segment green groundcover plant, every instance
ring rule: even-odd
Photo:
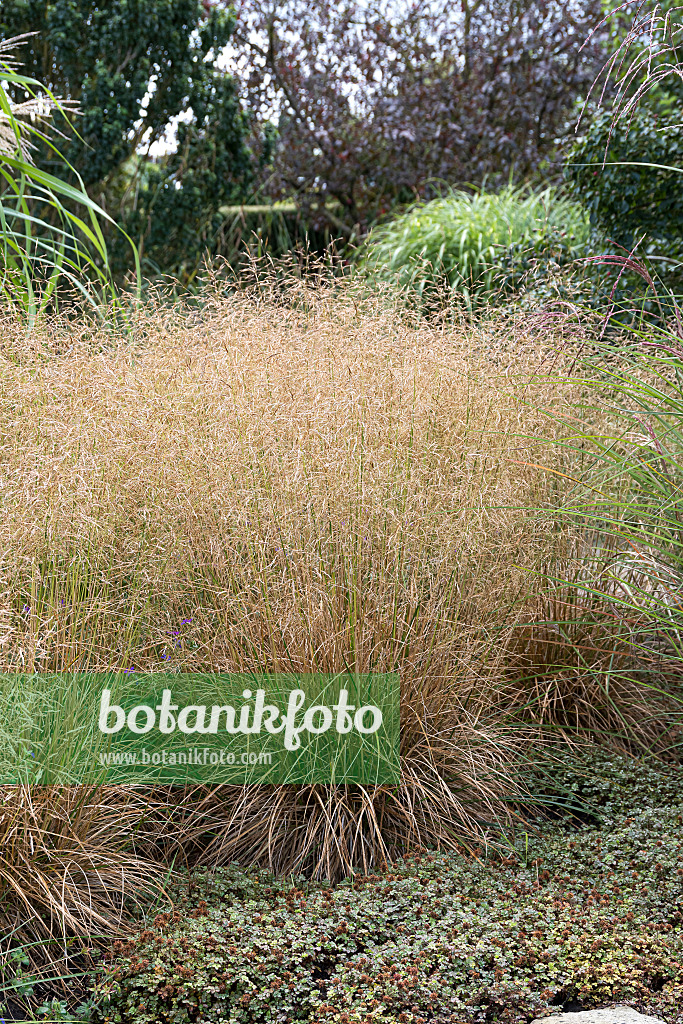
[[[683,771],[655,768],[602,753],[579,769],[563,758],[549,784],[592,807],[586,824],[567,830],[566,820],[536,835],[520,834],[506,856],[480,861],[436,853],[407,856],[382,874],[354,878],[334,887],[299,877],[279,880],[261,871],[243,873],[233,867],[196,877],[168,912],[159,914],[130,941],[114,943],[97,988],[95,1019],[112,1024],[201,1021],[260,1022],[264,1021],[367,1022],[518,1022],[560,1007],[594,1007],[618,1000],[665,1016],[670,1023],[683,1019]]]

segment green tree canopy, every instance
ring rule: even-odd
[[[82,115],[75,121],[79,138],[67,129],[59,148],[81,177],[90,195],[101,203],[141,246],[149,267],[190,276],[207,247],[210,251],[220,219],[219,207],[243,199],[251,177],[251,158],[246,142],[246,122],[232,78],[218,68],[215,61],[233,33],[234,11],[197,0],[117,0],[116,4],[94,0],[3,0],[0,10],[0,39],[36,31],[18,53],[27,74],[45,83],[55,93],[77,102]],[[146,150],[164,137],[179,115],[177,147],[160,159],[146,160]],[[47,148],[35,158],[49,172],[56,155]],[[122,245],[118,253],[120,272],[131,260]]]

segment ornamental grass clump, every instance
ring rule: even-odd
[[[331,879],[372,869],[410,848],[490,842],[514,819],[510,801],[520,798],[548,727],[573,734],[629,727],[629,741],[657,743],[657,723],[667,708],[647,689],[616,685],[613,672],[625,655],[593,610],[582,649],[580,620],[568,641],[553,627],[538,581],[549,563],[576,550],[577,538],[538,517],[539,506],[560,502],[559,482],[571,465],[557,439],[573,385],[542,374],[550,340],[502,324],[463,331],[416,322],[399,307],[336,282],[314,288],[297,278],[288,290],[282,279],[224,296],[217,281],[194,310],[178,305],[140,308],[121,337],[87,322],[53,320],[29,342],[7,324],[2,369],[2,656],[4,671],[94,670],[260,672],[398,671],[402,689],[400,786],[225,787],[157,792],[134,842],[147,855],[212,863],[244,862]],[[556,474],[537,470],[550,450]],[[587,656],[599,667],[586,673]]]
[[[0,787],[0,1015],[7,1012],[7,1006],[18,1005],[28,990],[49,985],[53,992],[73,993],[93,946],[106,939],[129,932],[131,917],[140,898],[148,899],[159,893],[163,876],[160,867],[135,851],[133,838],[147,812],[147,797],[128,787],[84,786],[62,787],[17,785]],[[61,983],[75,973],[70,987]]]
[[[577,378],[582,380],[584,398],[575,420],[580,426],[574,438],[566,443],[583,457],[582,471],[574,475],[562,503],[549,514],[554,521],[584,530],[585,548],[570,585],[579,603],[598,599],[611,608],[613,636],[620,636],[640,666],[641,677],[647,673],[672,700],[668,731],[672,757],[680,757],[683,734],[683,545],[683,352],[677,323],[623,331],[620,350],[609,344],[592,345],[577,362]],[[602,409],[604,417],[599,430],[587,428],[586,410]]]
[[[117,342],[92,328],[54,322],[34,349],[17,339],[2,370],[5,400],[3,536],[8,539],[2,564],[3,670],[53,671],[93,669],[336,672],[353,665],[360,671],[401,671],[403,780],[400,787],[229,787],[205,794],[171,794],[156,818],[160,843],[170,856],[180,851],[216,863],[238,860],[333,877],[371,868],[405,845],[446,844],[478,837],[496,820],[510,820],[506,796],[518,790],[522,733],[508,725],[509,708],[497,672],[529,582],[519,563],[544,557],[555,539],[525,528],[526,512],[545,486],[534,470],[508,461],[511,443],[522,453],[530,442],[515,439],[522,414],[532,435],[544,418],[519,404],[519,380],[552,402],[564,400],[532,379],[537,357],[501,355],[501,370],[492,380],[490,362],[468,361],[467,339],[412,325],[377,302],[330,292],[309,296],[306,308],[242,293],[226,298],[208,292],[202,311],[149,307]]]
[[[507,296],[523,287],[522,265],[531,253],[538,256],[545,248],[562,247],[566,259],[578,254],[588,235],[588,219],[581,208],[550,187],[536,193],[527,187],[510,187],[498,192],[450,190],[443,196],[430,202],[417,204],[398,217],[373,229],[359,251],[357,265],[361,278],[373,282],[381,281],[420,297],[426,310],[442,304],[460,306],[471,312],[499,296]]]

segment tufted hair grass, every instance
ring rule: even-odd
[[[150,792],[130,841],[135,855],[169,862],[244,863],[332,878],[371,869],[414,847],[481,850],[517,818],[532,768],[550,734],[576,741],[592,730],[654,743],[662,708],[641,688],[613,671],[629,657],[624,644],[611,638],[608,610],[586,609],[571,591],[550,597],[540,581],[549,564],[572,561],[581,546],[581,532],[538,515],[538,508],[563,502],[563,479],[582,455],[557,443],[570,428],[576,383],[551,369],[557,339],[509,319],[461,329],[416,319],[381,296],[362,298],[346,283],[280,279],[226,295],[216,279],[193,308],[148,300],[121,336],[88,320],[45,319],[30,340],[9,320],[4,324],[0,370],[1,461],[0,670],[5,672],[103,669],[251,671],[400,671],[402,690],[402,784],[397,787],[226,787]],[[573,621],[571,632],[557,626],[558,615]]]

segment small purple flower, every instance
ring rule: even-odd
[[[188,624],[193,622],[193,619],[183,619],[181,622],[181,624]]]
[[[124,670],[125,673],[135,672],[134,666],[132,666],[129,668]]]
[[[24,613],[28,613],[30,610],[30,605],[24,605],[23,610]]]

